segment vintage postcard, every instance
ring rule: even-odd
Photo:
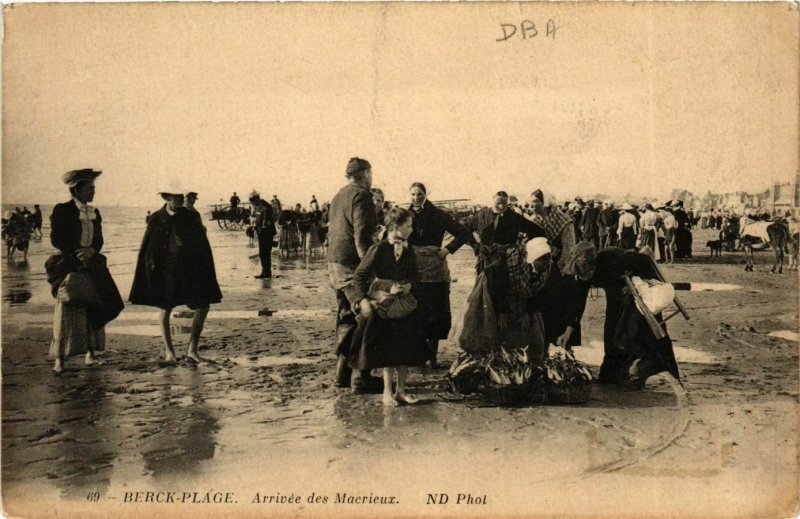
[[[797,2],[722,3],[558,2],[367,2],[363,3],[23,3],[4,6],[2,64],[2,507],[7,517],[793,517],[799,513],[798,224],[800,220],[800,17]]]

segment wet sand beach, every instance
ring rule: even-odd
[[[641,393],[595,386],[588,405],[509,408],[488,407],[483,401],[449,402],[441,398],[446,370],[411,369],[410,386],[424,401],[419,405],[385,409],[378,395],[356,395],[333,386],[334,295],[327,283],[324,258],[274,258],[275,279],[253,280],[259,269],[256,247],[248,246],[244,232],[225,232],[206,221],[224,300],[212,307],[200,347],[207,364],[160,365],[162,350],[154,308],[130,306],[108,327],[104,366],[84,367],[81,357],[70,359],[62,376],[54,377],[47,357],[54,303],[44,278],[43,261],[51,251],[48,241],[33,242],[28,264],[3,264],[2,375],[2,486],[5,514],[24,517],[91,516],[118,514],[231,516],[494,516],[524,511],[528,515],[678,515],[714,517],[740,515],[787,516],[796,508],[798,473],[798,280],[795,272],[769,275],[772,252],[756,253],[756,273],[744,272],[741,252],[710,259],[700,246],[713,231],[695,231],[695,262],[663,266],[667,280],[707,284],[712,290],[678,292],[693,319],[669,321],[684,386],[666,376],[653,377]],[[127,298],[144,223],[132,220],[109,233],[105,254],[120,290]],[[446,367],[457,355],[456,340],[474,275],[472,251],[463,249],[451,258],[453,329],[439,356]],[[588,304],[583,323],[585,343],[575,353],[596,371],[602,358],[602,331],[605,303],[602,291]],[[175,492],[180,503],[127,503],[150,492]],[[175,318],[178,355],[185,354],[189,318]],[[447,503],[429,504],[432,496],[449,495]],[[301,503],[273,502],[298,497]]]

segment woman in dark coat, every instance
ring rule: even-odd
[[[447,339],[451,327],[450,286],[450,275],[446,257],[454,253],[471,238],[468,230],[457,222],[449,215],[427,200],[427,189],[422,183],[416,182],[411,185],[409,192],[411,199],[410,209],[414,215],[412,232],[409,238],[409,244],[413,246],[421,273],[420,283],[414,287],[414,294],[418,302],[420,325],[430,352],[430,366],[434,368],[438,367],[437,361],[438,345],[440,340]],[[442,247],[446,231],[455,238],[446,246]]]
[[[69,171],[63,177],[63,181],[69,188],[72,200],[55,206],[51,216],[51,243],[60,252],[48,258],[45,264],[48,281],[51,285],[53,296],[57,298],[54,318],[53,335],[49,355],[55,361],[53,372],[60,375],[67,357],[85,353],[85,364],[90,365],[101,363],[95,359],[95,352],[104,350],[105,342],[104,326],[119,315],[125,306],[106,265],[106,258],[100,252],[103,246],[102,219],[99,211],[89,205],[95,197],[95,180],[102,172],[90,169]],[[87,274],[99,300],[92,306],[63,300],[62,285],[68,275],[80,271]]]
[[[652,260],[645,254],[613,248],[604,249],[598,252],[590,248],[576,248],[565,268],[565,275],[575,275],[579,293],[572,302],[573,306],[571,313],[579,321],[585,308],[586,299],[592,286],[604,289],[606,296],[606,312],[604,328],[604,358],[600,369],[599,382],[603,384],[617,384],[624,387],[642,389],[648,377],[666,370],[679,380],[679,373],[671,341],[660,313],[655,315],[665,333],[665,338],[657,339],[636,306],[632,296],[628,291],[624,276],[639,276],[646,279],[656,278]],[[566,333],[566,340],[570,338],[569,328]]]
[[[397,406],[399,401],[411,404],[418,402],[416,398],[406,392],[405,387],[408,366],[422,365],[429,356],[418,327],[416,309],[404,317],[396,318],[381,317],[376,309],[376,302],[369,295],[372,278],[392,282],[391,294],[407,295],[419,279],[415,256],[407,242],[412,230],[412,214],[406,209],[395,207],[388,212],[386,219],[387,237],[371,246],[360,262],[354,274],[355,299],[361,312],[357,319],[357,327],[352,340],[349,361],[351,369],[368,371],[375,368],[383,368],[384,389],[383,394],[383,404],[389,406]],[[397,371],[397,392],[392,394],[393,371]]]
[[[165,348],[165,361],[174,364],[176,360],[170,329],[170,313],[175,306],[184,305],[195,311],[186,358],[197,363],[202,361],[198,354],[198,345],[210,304],[221,302],[222,296],[216,277],[212,252],[204,228],[195,215],[183,206],[185,196],[181,193],[160,192],[166,204],[150,218],[140,249],[130,297],[131,303],[161,308],[160,321]]]

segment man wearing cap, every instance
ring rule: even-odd
[[[186,193],[184,200],[184,206],[197,220],[203,227],[205,230],[205,226],[202,223],[202,218],[198,210],[194,206],[198,198],[198,193],[189,191],[191,192]]]
[[[355,157],[349,160],[346,169],[347,185],[341,188],[331,202],[329,211],[328,250],[327,260],[330,282],[336,293],[338,308],[337,312],[335,345],[337,357],[336,378],[335,382],[338,387],[352,387],[354,391],[381,390],[383,381],[376,377],[370,377],[368,372],[351,371],[348,365],[348,357],[353,334],[356,328],[354,308],[358,302],[353,280],[353,275],[361,259],[372,244],[377,227],[377,219],[371,191],[372,179],[371,165],[367,160]]]
[[[259,255],[261,266],[261,273],[254,278],[258,279],[267,279],[272,277],[271,268],[271,254],[274,237],[277,233],[272,206],[264,200],[261,199],[259,194],[255,191],[250,195],[249,200],[253,207],[257,212],[255,222],[255,230],[258,237],[259,251]]]

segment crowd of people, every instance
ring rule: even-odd
[[[447,337],[451,327],[448,256],[467,244],[475,251],[477,278],[464,319],[461,348],[475,355],[486,355],[503,348],[526,348],[528,363],[540,367],[547,357],[550,343],[568,348],[581,342],[580,324],[591,285],[606,290],[605,357],[599,373],[599,382],[641,388],[650,375],[664,371],[679,376],[669,336],[656,337],[625,290],[624,274],[634,273],[651,279],[657,276],[650,255],[635,250],[636,240],[643,246],[656,243],[656,218],[647,218],[648,207],[639,219],[626,205],[614,225],[600,218],[601,210],[591,203],[566,210],[537,188],[526,206],[512,206],[505,191],[495,193],[492,206],[483,208],[460,222],[430,202],[423,182],[412,182],[408,194],[409,204],[385,209],[375,203],[370,162],[354,157],[346,167],[347,184],[333,198],[329,213],[328,273],[337,298],[336,339],[336,384],[360,392],[382,391],[384,405],[391,406],[418,401],[405,390],[407,368],[428,362],[435,367],[439,341]],[[606,246],[611,228],[622,246],[599,249],[600,222],[604,222]],[[631,245],[628,218],[637,227],[642,220],[643,233],[634,227]],[[382,369],[382,379],[371,375],[374,369]],[[454,238],[445,243],[446,232]]]
[[[272,277],[272,248],[277,244],[282,254],[324,247],[329,281],[334,291],[337,310],[335,325],[335,384],[359,392],[381,392],[384,405],[413,404],[419,400],[406,389],[407,369],[427,364],[438,368],[439,343],[448,337],[452,326],[448,257],[466,245],[475,253],[477,278],[467,305],[459,346],[471,355],[488,355],[502,348],[526,348],[528,363],[540,367],[547,358],[550,344],[568,348],[582,343],[581,321],[591,286],[606,291],[603,359],[598,382],[640,389],[651,375],[665,371],[679,377],[670,339],[660,313],[654,316],[664,333],[655,333],[626,288],[626,275],[655,280],[659,275],[657,263],[691,258],[692,226],[697,223],[680,200],[640,207],[594,200],[558,204],[544,189],[533,189],[526,204],[514,204],[506,191],[497,191],[491,203],[460,220],[431,202],[424,182],[410,182],[405,203],[389,204],[382,190],[373,187],[372,165],[363,158],[351,158],[345,169],[346,182],[329,203],[320,205],[313,195],[308,207],[284,208],[276,195],[269,202],[254,191],[250,194],[252,235],[258,240],[261,279]],[[55,373],[61,372],[68,357],[84,353],[86,364],[96,364],[95,352],[104,350],[104,328],[125,306],[101,252],[104,243],[100,211],[91,205],[100,171],[86,169],[67,172],[62,178],[70,193],[70,201],[56,205],[50,218],[52,244],[59,252],[47,259],[46,272],[56,303],[51,353]],[[193,207],[198,193],[176,188],[161,189],[162,208],[148,216],[128,301],[159,308],[165,364],[178,362],[169,327],[172,309],[183,304],[194,311],[186,361],[203,363],[199,348],[203,326],[211,305],[222,301],[211,247],[199,212]]]
[[[6,248],[6,256],[9,261],[12,260],[15,252],[20,251],[23,255],[23,261],[27,261],[27,257],[29,246],[31,239],[42,239],[42,213],[39,205],[36,204],[32,213],[27,207],[16,207],[14,211],[9,210],[5,211],[2,217],[2,238]]]

